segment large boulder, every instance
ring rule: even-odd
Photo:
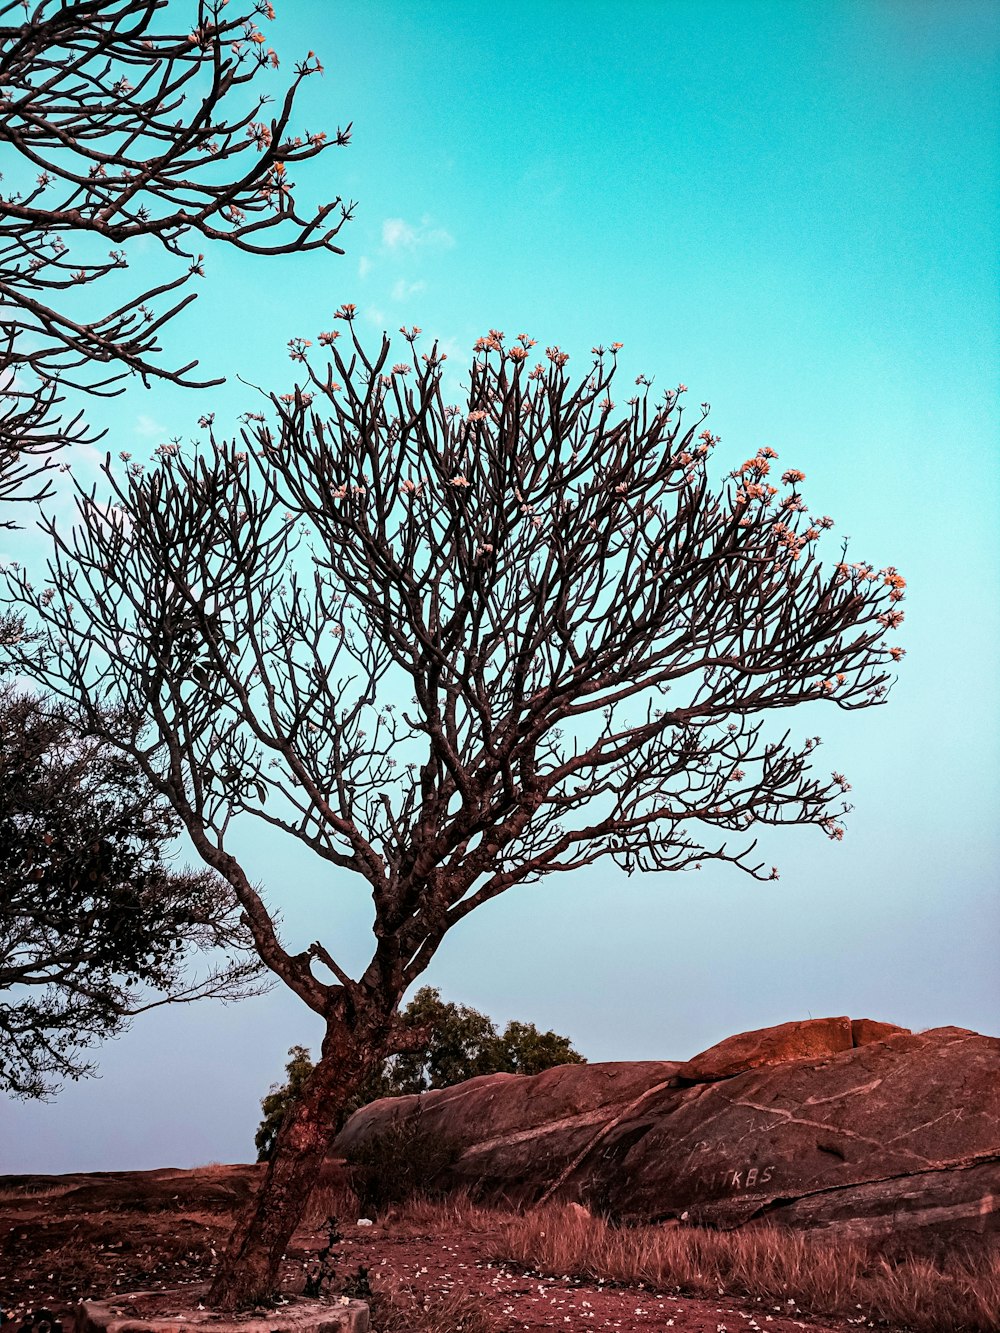
[[[1000,1227],[1000,1041],[952,1027],[916,1034],[901,1032],[833,1056],[753,1069],[726,1079],[653,1096],[640,1114],[611,1127],[566,1183],[586,1202],[625,1219],[648,1220],[676,1217],[727,1229],[763,1215],[784,1222],[846,1226],[858,1235],[949,1223],[975,1230]]]
[[[534,1201],[591,1146],[595,1138],[623,1115],[641,1107],[644,1096],[672,1085],[677,1063],[652,1061],[561,1065],[530,1077],[510,1074],[483,1075],[449,1088],[412,1096],[382,1099],[363,1107],[348,1120],[332,1148],[335,1153],[349,1158],[356,1145],[402,1121],[419,1116],[420,1133],[446,1140],[459,1152],[447,1183],[468,1188],[478,1196],[518,1203]]]
[[[346,1125],[334,1148],[349,1157],[354,1146],[402,1117],[420,1116],[421,1130],[452,1140],[458,1153],[445,1184],[470,1188],[479,1198],[525,1202],[553,1196],[577,1201],[624,1221],[681,1220],[728,1229],[762,1217],[794,1225],[836,1228],[839,1235],[916,1237],[920,1232],[1000,1232],[1000,1040],[953,1027],[914,1034],[891,1025],[843,1018],[786,1025],[729,1039],[685,1064],[658,1062],[563,1066],[533,1077],[494,1075],[418,1097],[385,1100],[361,1109]]]

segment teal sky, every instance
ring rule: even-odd
[[[293,336],[315,337],[342,301],[356,301],[371,337],[414,322],[446,345],[456,398],[474,338],[491,326],[563,346],[582,375],[593,343],[621,340],[624,383],[642,371],[712,403],[718,477],[766,443],[807,474],[805,497],[850,537],[853,557],[898,566],[908,581],[901,676],[887,707],[846,716],[822,707],[781,720],[825,740],[817,762],[848,774],[857,806],[840,846],[813,830],[771,832],[762,845],[783,872],[778,885],[757,885],[727,867],[626,880],[610,864],[510,893],[456,930],[426,977],[450,999],[566,1032],[590,1059],[685,1057],[732,1032],[801,1017],[848,1013],[923,1027],[952,1024],[1000,1032],[998,849],[998,513],[1000,9],[985,0],[664,0],[660,3],[412,4],[286,0],[269,34],[287,66],[314,48],[327,72],[306,85],[301,124],[312,131],[354,121],[353,144],[298,172],[303,198],[357,198],[357,217],[341,233],[346,255],[257,262],[211,253],[201,301],[167,335],[178,361],[192,353],[230,382],[211,395],[138,390],[95,413],[139,459],[212,408],[225,423],[249,404],[236,375],[284,391],[293,379],[284,344]],[[317,1024],[294,997],[278,994],[242,1006],[156,1013],[100,1055],[103,1079],[68,1087],[52,1106],[0,1103],[0,1172],[182,1165],[248,1156],[261,1097],[293,1042],[317,1043]],[[249,872],[280,902],[290,939],[326,938],[360,961],[367,918],[361,891],[335,889],[309,857],[256,832],[244,842]],[[37,538],[4,539],[4,554],[37,559]]]

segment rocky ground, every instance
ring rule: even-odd
[[[67,1322],[77,1300],[187,1284],[195,1299],[227,1234],[233,1212],[257,1180],[260,1168],[215,1166],[196,1170],[48,1177],[0,1177],[0,1305],[15,1329],[43,1307]],[[631,1288],[534,1275],[491,1259],[504,1224],[503,1214],[478,1219],[474,1229],[457,1214],[450,1223],[432,1210],[415,1210],[360,1228],[355,1217],[342,1217],[337,1280],[367,1267],[374,1289],[395,1294],[395,1304],[414,1309],[469,1292],[491,1317],[497,1332],[591,1329],[634,1331],[675,1329],[690,1333],[733,1333],[746,1330],[788,1333],[798,1328],[845,1333],[850,1324],[811,1319],[792,1307],[747,1303],[720,1294],[717,1300],[694,1300]],[[284,1272],[286,1290],[301,1291],[305,1271],[327,1238],[322,1215],[338,1202],[336,1179],[320,1190],[308,1222],[295,1237]],[[460,1324],[435,1323],[435,1333]]]

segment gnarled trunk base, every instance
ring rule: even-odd
[[[282,1257],[299,1222],[335,1134],[337,1113],[377,1053],[370,1041],[327,1035],[321,1056],[300,1097],[292,1106],[279,1132],[265,1177],[234,1229],[207,1297],[208,1306],[219,1311],[235,1311],[270,1301],[275,1294]]]

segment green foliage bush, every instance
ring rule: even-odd
[[[261,1102],[263,1116],[255,1136],[258,1162],[269,1160],[288,1105],[299,1095],[313,1067],[308,1049],[300,1045],[290,1048],[288,1061],[285,1067],[287,1080],[284,1085],[273,1085]]]
[[[474,1076],[500,1072],[535,1074],[556,1065],[585,1062],[568,1039],[552,1031],[540,1032],[534,1024],[511,1021],[500,1034],[490,1018],[469,1007],[442,1001],[438,989],[423,986],[399,1015],[403,1026],[426,1031],[426,1040],[418,1050],[390,1057],[372,1073],[340,1115],[341,1125],[357,1108],[381,1097],[406,1095],[451,1086]],[[309,1052],[302,1046],[290,1048],[284,1085],[274,1085],[261,1103],[263,1116],[255,1138],[259,1161],[268,1160],[288,1106],[300,1092],[312,1068]]]

